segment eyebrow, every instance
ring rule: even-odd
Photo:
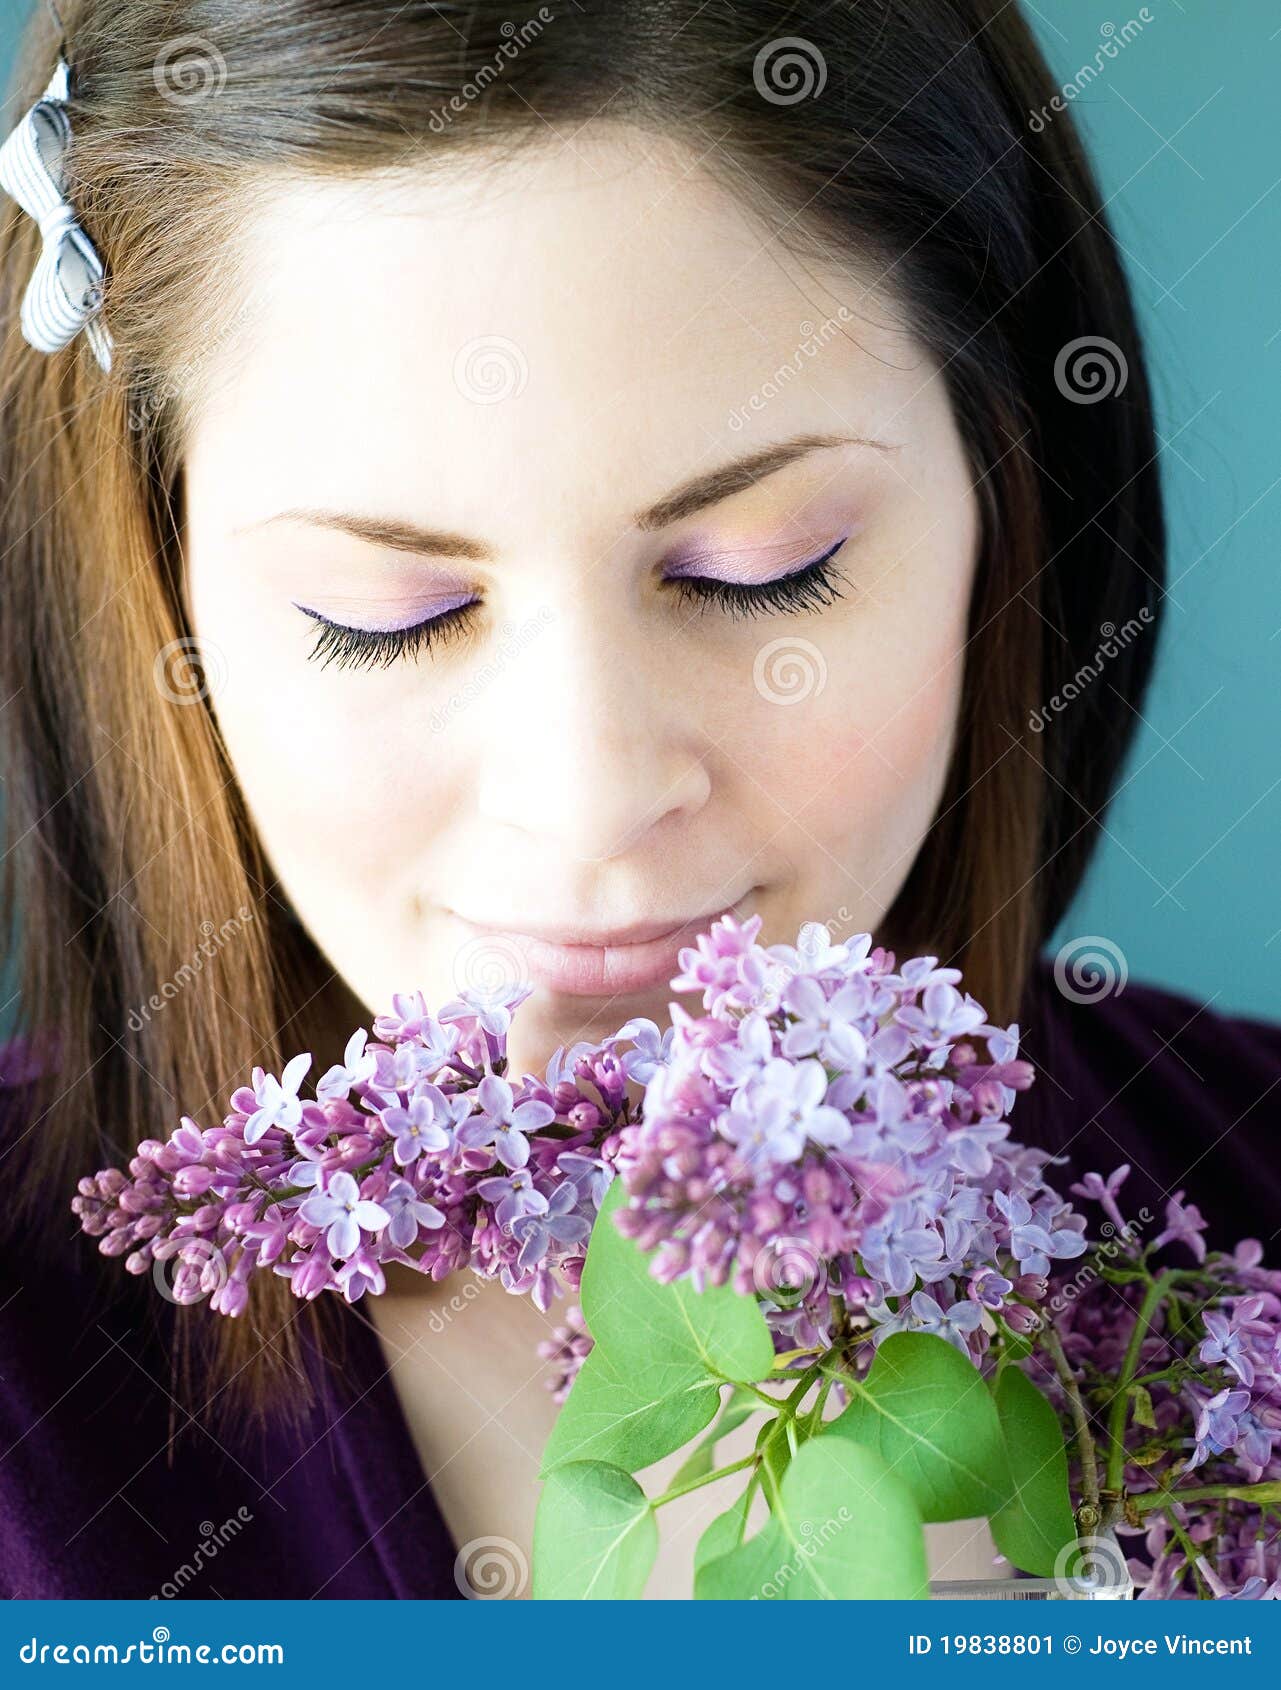
[[[813,433],[800,435],[740,458],[694,478],[633,517],[634,526],[647,533],[672,525],[757,484],[806,455],[840,446],[857,445],[888,453],[898,450],[898,446],[867,436]],[[422,555],[489,561],[494,555],[490,547],[471,537],[392,518],[375,517],[352,512],[304,507],[288,509],[232,530],[237,535],[286,520],[336,530],[381,547]]]
[[[671,525],[752,486],[802,457],[817,451],[845,445],[860,445],[887,452],[898,450],[896,446],[868,437],[844,434],[811,434],[797,436],[739,459],[692,479],[634,518],[635,525],[643,531],[651,531]]]

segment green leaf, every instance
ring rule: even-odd
[[[991,1515],[992,1536],[1000,1552],[1024,1573],[1045,1577],[1053,1575],[1060,1550],[1077,1536],[1068,1492],[1068,1468],[1064,1436],[1054,1409],[1018,1366],[1005,1367],[992,1389],[1005,1443],[1013,1488],[1011,1501]]]
[[[928,1596],[928,1573],[922,1517],[908,1484],[873,1450],[846,1440],[819,1436],[803,1446],[793,1459],[783,1482],[781,1525],[801,1565],[800,1578],[787,1585],[787,1599],[920,1599]]]
[[[841,1375],[852,1403],[828,1430],[877,1451],[910,1489],[926,1521],[948,1521],[989,1515],[1008,1501],[1010,1485],[999,1419],[991,1395],[975,1365],[937,1334],[894,1333],[882,1343],[865,1380]]]
[[[535,1599],[632,1599],[641,1597],[658,1549],[658,1528],[650,1505],[641,1489],[626,1471],[593,1460],[560,1467],[546,1480],[535,1520],[532,1594]]]
[[[1163,1439],[1154,1439],[1135,1449],[1127,1449],[1126,1454],[1126,1461],[1146,1468],[1154,1465],[1165,1458],[1169,1453],[1168,1446]]]
[[[695,1568],[694,1595],[699,1600],[780,1599],[774,1581],[777,1570],[786,1561],[788,1552],[784,1536],[776,1521],[772,1517],[753,1538],[717,1558],[706,1560]]]
[[[1032,1354],[1036,1346],[1035,1334],[1018,1333],[997,1316],[1003,1355],[1013,1360],[1022,1360]]]
[[[731,1393],[714,1425],[675,1474],[671,1482],[673,1486],[683,1484],[693,1479],[704,1477],[713,1471],[715,1452],[718,1443],[756,1412],[760,1412],[764,1407],[759,1398],[749,1391],[736,1387]]]
[[[773,1489],[777,1489],[792,1458],[794,1441],[798,1441],[799,1424],[780,1415],[763,1423],[756,1440],[756,1449],[760,1453],[763,1471],[767,1478],[773,1481]]]
[[[698,1375],[692,1379],[685,1363],[666,1365],[657,1357],[639,1379],[598,1347],[588,1355],[557,1418],[543,1454],[542,1475],[565,1463],[587,1460],[603,1461],[635,1473],[685,1444],[712,1420],[720,1401],[719,1386]]]
[[[751,1383],[769,1375],[773,1362],[773,1342],[755,1298],[721,1285],[698,1293],[686,1282],[663,1285],[650,1274],[648,1256],[617,1230],[613,1215],[626,1200],[621,1180],[614,1181],[594,1226],[582,1278],[581,1301],[585,1322],[595,1341],[621,1368],[633,1370],[638,1382],[657,1360],[668,1366],[684,1360],[689,1377]]]
[[[1130,1389],[1132,1418],[1134,1425],[1155,1431],[1159,1429],[1150,1392],[1145,1386],[1132,1385]]]
[[[731,1553],[742,1540],[755,1487],[750,1482],[736,1503],[712,1520],[701,1535],[695,1549],[694,1558],[695,1597],[702,1595],[698,1585],[700,1571],[710,1563]]]
[[[919,1599],[928,1596],[928,1572],[921,1516],[908,1487],[874,1451],[845,1437],[831,1437],[830,1430],[801,1446],[785,1472],[775,1512],[760,1533],[728,1554],[706,1564],[696,1573],[695,1594],[701,1599],[838,1600]]]
[[[621,1181],[615,1181],[594,1227],[583,1275],[581,1302],[595,1345],[572,1388],[544,1452],[543,1474],[567,1462],[595,1458],[636,1472],[686,1443],[707,1425],[717,1411],[722,1381],[768,1376],[773,1361],[772,1339],[755,1300],[723,1287],[696,1294],[688,1285],[663,1285],[651,1276],[647,1257],[617,1230],[612,1216],[625,1198]]]

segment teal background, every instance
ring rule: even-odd
[[[1166,622],[1155,684],[1086,886],[1050,948],[1096,936],[1120,951],[1131,974],[1189,993],[1219,1010],[1281,1018],[1281,716],[1281,614],[1277,591],[1281,511],[1281,97],[1281,9],[1275,0],[1149,0],[1144,27],[1070,103],[1096,164],[1137,297],[1154,385],[1171,543]],[[1109,29],[1139,18],[1141,7],[1122,0],[1111,12],[1073,0],[1022,0],[1057,81],[1069,84],[1094,58]],[[6,72],[25,5],[0,0],[0,71]]]

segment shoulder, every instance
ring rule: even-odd
[[[1229,1249],[1244,1233],[1269,1239],[1281,1223],[1281,1022],[1217,1010],[1213,1002],[1134,979],[1102,991],[1056,978],[1052,957],[1040,957],[1025,995],[1021,1051],[1038,1071],[1035,1083],[1017,1102],[1012,1117],[1014,1135],[1067,1154],[1074,1175],[1092,1168],[1105,1173],[1125,1161],[1133,1168],[1127,1191],[1133,1200],[1162,1203],[1182,1189],[1210,1220],[1212,1240]]]
[[[1039,957],[1025,999],[1023,1029],[1028,1047],[1040,1045],[1042,1060],[1052,1067],[1056,1058],[1076,1075],[1086,1094],[1133,1087],[1145,1097],[1175,1092],[1195,1095],[1201,1108],[1221,1112],[1235,1104],[1252,1111],[1255,1105],[1270,1108],[1272,1120],[1281,1120],[1281,1021],[1223,1012],[1213,1002],[1140,980],[1092,984],[1057,978],[1053,957]],[[1259,1090],[1253,1100],[1247,1096],[1256,1084]]]

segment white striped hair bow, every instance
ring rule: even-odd
[[[61,58],[46,90],[0,148],[0,185],[40,226],[44,247],[20,308],[23,337],[36,349],[50,354],[70,345],[83,330],[98,362],[104,371],[111,370],[113,342],[102,320],[104,267],[95,246],[80,226],[66,195],[65,159],[73,131],[65,103],[69,100],[70,74],[66,60]]]

